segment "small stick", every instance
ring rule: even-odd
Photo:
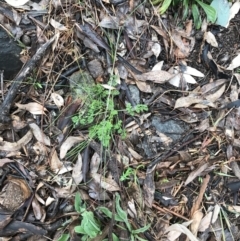
[[[39,48],[35,54],[25,65],[22,69],[20,73],[14,78],[13,83],[10,88],[5,99],[4,100],[0,108],[0,114],[1,112],[0,118],[0,122],[2,123],[6,123],[10,121],[11,119],[9,116],[9,112],[12,104],[17,93],[22,82],[33,70],[44,56],[49,46],[54,42],[55,38],[56,37],[53,37]]]

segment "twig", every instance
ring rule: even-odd
[[[20,73],[15,77],[6,97],[3,102],[0,108],[0,114],[1,112],[0,118],[0,122],[5,123],[9,122],[11,119],[9,116],[9,112],[13,101],[17,93],[22,82],[33,70],[44,56],[49,46],[54,42],[55,38],[56,37],[54,37],[40,47],[32,58],[25,65],[22,69]]]

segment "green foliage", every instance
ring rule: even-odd
[[[130,103],[127,103],[126,106],[126,110],[129,115],[134,116],[136,112],[137,113],[140,113],[144,111],[147,111],[148,109],[147,105],[139,104],[133,107]]]
[[[97,139],[101,142],[104,147],[108,147],[114,133],[115,134],[119,134],[123,137],[125,136],[125,132],[122,127],[122,121],[118,119],[118,115],[119,111],[115,103],[115,97],[119,95],[119,91],[115,89],[105,89],[102,85],[98,84],[84,90],[87,94],[86,100],[84,106],[80,112],[75,116],[71,118],[75,126],[79,125],[89,126],[89,137],[92,139]],[[130,104],[127,104],[127,113],[133,116],[135,113],[139,113],[148,109],[146,105],[138,105],[133,108]],[[112,75],[107,85],[114,87],[117,85],[116,78]]]
[[[149,229],[150,225],[150,224],[136,230],[134,230],[127,217],[127,213],[121,208],[120,201],[120,196],[117,192],[116,197],[116,212],[114,216],[115,221],[126,223],[125,224],[130,234],[131,241],[139,240],[141,241],[143,241],[146,240],[141,238],[137,235],[144,232]],[[111,211],[105,207],[99,207],[98,209],[105,214],[108,218],[112,219],[113,217],[113,215]]]
[[[33,77],[28,77],[27,80],[31,85],[34,85],[32,86],[36,89],[42,89],[43,88],[41,83],[37,81],[37,79],[38,78],[34,77],[35,73],[33,75]]]
[[[59,237],[58,241],[68,241],[69,237],[70,239],[70,234],[62,234],[60,238]]]
[[[207,20],[213,23],[217,20],[217,15],[216,11],[213,7],[208,4],[208,1],[196,0],[152,0],[152,5],[157,5],[161,4],[159,9],[159,13],[162,14],[171,6],[177,8],[181,5],[183,10],[182,15],[182,19],[184,20],[188,17],[189,13],[189,9],[191,9],[191,13],[193,17],[195,27],[198,29],[201,27],[202,22],[201,17],[201,13],[199,7],[203,10],[207,17]]]
[[[126,171],[124,171],[120,178],[120,181],[124,181],[129,180],[132,175],[135,175],[135,170],[133,168],[129,167],[128,167]]]
[[[82,202],[81,198],[79,193],[76,193],[75,200],[75,207],[76,211],[80,213],[82,218],[81,223],[82,224],[75,227],[75,232],[78,233],[82,234],[83,236],[81,240],[86,241],[96,237],[97,236],[101,234],[100,224],[96,218],[95,220],[94,213],[90,211],[87,211],[86,206],[86,204]]]

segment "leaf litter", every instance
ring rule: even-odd
[[[169,8],[164,15],[158,15],[151,4],[144,4],[140,1],[93,1],[64,3],[56,1],[26,2],[8,1],[0,3],[1,26],[26,46],[20,58],[27,63],[15,79],[9,82],[4,79],[1,95],[3,102],[1,106],[2,113],[0,127],[1,178],[0,201],[2,214],[1,237],[11,237],[15,240],[29,240],[33,233],[55,240],[120,240],[120,236],[126,240],[188,240],[227,239],[229,235],[238,241],[240,229],[237,220],[240,211],[239,188],[240,169],[238,163],[240,119],[238,46],[235,25],[239,27],[239,0],[225,8],[215,0],[212,5],[218,13],[215,28],[211,25],[202,26],[202,31],[195,29],[191,19],[178,23]],[[31,42],[30,46],[24,41],[28,38]],[[18,231],[25,229],[24,236]],[[222,30],[219,25],[228,27]]]

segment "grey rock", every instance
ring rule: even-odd
[[[140,104],[140,92],[138,88],[134,85],[129,85],[128,87],[131,94],[131,96],[132,98],[135,103],[136,104]]]
[[[188,127],[183,121],[179,120],[175,121],[175,120],[162,121],[160,117],[156,117],[155,115],[152,120],[152,124],[156,129],[157,131],[162,133],[169,137],[175,142],[179,141],[179,140],[185,132],[186,133],[189,128]]]
[[[22,68],[23,64],[20,59],[20,54],[21,50],[22,50],[12,38],[10,38],[3,28],[0,27],[0,71],[3,70],[4,72],[4,79],[7,80],[11,80],[17,75],[21,68]]]

